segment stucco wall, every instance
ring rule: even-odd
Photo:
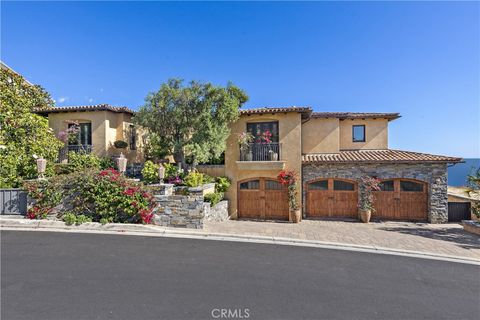
[[[113,143],[117,140],[122,140],[129,142],[128,130],[129,126],[132,122],[131,115],[123,113],[118,113],[107,111],[88,111],[84,112],[71,112],[51,113],[48,115],[49,125],[57,135],[61,131],[67,129],[68,125],[67,121],[92,122],[92,137],[93,153],[99,156],[110,156],[119,155],[121,151],[114,148]],[[143,138],[146,132],[139,127],[137,130],[137,150],[130,150],[130,147],[122,151],[128,159],[130,163],[143,161]]]
[[[340,150],[363,149],[388,149],[388,120],[384,119],[347,119],[339,121],[340,125]],[[352,129],[353,125],[365,125],[366,142],[352,142]]]
[[[339,119],[337,118],[320,118],[316,119],[311,119],[302,125],[302,153],[334,153],[339,151],[340,132]]]
[[[447,186],[447,169],[446,164],[349,164],[311,164],[303,166],[303,184],[319,178],[341,178],[354,180],[358,180],[363,175],[375,176],[381,179],[398,178],[417,179],[428,183],[428,220],[433,223],[443,223],[448,221]],[[305,207],[306,192],[303,196]]]
[[[246,170],[238,168],[237,161],[239,158],[239,148],[237,140],[237,135],[242,132],[245,132],[247,123],[252,122],[279,121],[279,141],[281,144],[280,161],[285,161],[285,170],[295,170],[300,176],[301,172],[301,134],[302,130],[301,121],[301,115],[298,113],[277,113],[273,114],[252,115],[248,116],[244,115],[236,122],[231,125],[231,134],[227,140],[227,148],[225,154],[225,175],[232,180],[232,184],[225,196],[230,202],[229,211],[231,218],[237,218],[237,185],[239,181],[246,179],[259,177],[276,178],[281,170],[257,170],[253,167]],[[299,192],[298,201],[301,201],[301,183],[298,184]]]

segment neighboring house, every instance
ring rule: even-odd
[[[469,193],[467,187],[458,187],[448,186],[448,214],[450,222],[465,220],[478,220],[478,219],[473,212],[473,202],[480,202],[480,196],[477,194]]]
[[[376,192],[376,212],[373,217],[382,219],[415,220],[439,223],[448,221],[447,200],[447,164],[461,162],[459,158],[388,149],[388,123],[400,117],[399,113],[348,113],[314,112],[308,107],[288,107],[284,108],[265,108],[242,110],[240,119],[231,125],[231,134],[227,141],[225,157],[225,173],[233,182],[226,195],[230,202],[230,213],[232,218],[267,219],[288,220],[287,191],[277,181],[278,174],[283,169],[296,171],[301,181],[298,200],[302,205],[304,218],[357,217],[358,181],[362,175],[374,176],[382,180],[381,191]],[[241,152],[237,140],[238,133],[252,132],[257,142]],[[271,143],[261,143],[261,137],[267,130],[272,134]]]
[[[57,135],[62,131],[66,130],[70,126],[75,126],[78,122],[78,137],[70,142],[60,157],[65,157],[65,151],[84,152],[91,153],[101,156],[118,156],[122,152],[131,163],[140,162],[144,160],[143,148],[144,142],[144,135],[141,130],[136,128],[132,121],[134,111],[126,107],[117,107],[106,104],[99,104],[101,105],[64,107],[57,107],[39,111],[37,113],[48,117],[49,125]],[[115,149],[114,142],[118,140],[122,140],[128,143],[127,149]]]

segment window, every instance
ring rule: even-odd
[[[394,191],[394,181],[392,180],[386,180],[388,181],[384,181],[379,184],[379,187],[381,191]]]
[[[353,125],[352,130],[353,142],[365,142],[365,125]]]
[[[271,137],[270,139],[272,143],[278,143],[279,141],[279,136],[278,123],[279,122],[276,121],[272,122],[265,122],[247,123],[247,132],[251,133],[254,137],[254,143],[260,143],[265,142],[262,138],[263,134],[267,131],[271,133]]]
[[[309,184],[309,190],[328,190],[328,180],[321,180]]]
[[[83,146],[92,144],[92,136],[91,123],[82,123],[78,124],[69,124],[68,127],[69,129],[75,127],[77,128],[77,136],[72,138],[73,139],[69,139],[69,145],[81,145]]]
[[[284,185],[283,187],[278,181],[272,180],[266,180],[265,183],[265,189],[270,190],[280,190],[284,189]]]
[[[423,184],[411,181],[400,181],[400,187],[401,191],[414,192],[423,192]]]
[[[130,125],[129,128],[129,145],[131,150],[136,150],[136,130],[134,126],[135,125]]]
[[[259,189],[259,180],[253,180],[249,181],[240,183],[240,189],[242,190],[246,190]]]
[[[334,190],[341,191],[354,191],[354,184],[352,183],[340,180],[334,180]]]

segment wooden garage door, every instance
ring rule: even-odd
[[[307,192],[307,204],[306,208],[308,217],[357,217],[357,205],[358,197],[357,184],[355,181],[340,179],[320,179],[306,184]]]
[[[387,180],[383,180],[380,185],[381,191],[375,192],[374,199],[375,199],[374,204],[375,212],[373,218],[400,220],[414,220],[423,221],[427,220],[428,210],[427,200],[428,198],[428,191],[427,184],[423,181],[407,179],[391,179]]]
[[[239,218],[270,220],[288,220],[289,214],[287,189],[276,180],[267,178],[257,178],[238,182],[238,214]]]

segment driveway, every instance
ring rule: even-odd
[[[1,231],[1,319],[50,319],[304,319],[477,319],[480,312],[478,301],[480,293],[479,267],[474,265],[397,256],[314,248],[265,244],[133,236],[41,232]],[[221,318],[222,313],[231,316]]]
[[[436,224],[401,222],[375,222],[367,224],[363,224],[356,221],[304,220],[298,224],[279,222],[263,222],[235,220],[223,222],[206,222],[203,230],[213,233],[224,233],[240,235],[269,236],[343,243],[358,245],[365,245],[393,249],[418,251],[480,259],[480,237],[463,231],[462,226],[456,223],[446,224]]]

